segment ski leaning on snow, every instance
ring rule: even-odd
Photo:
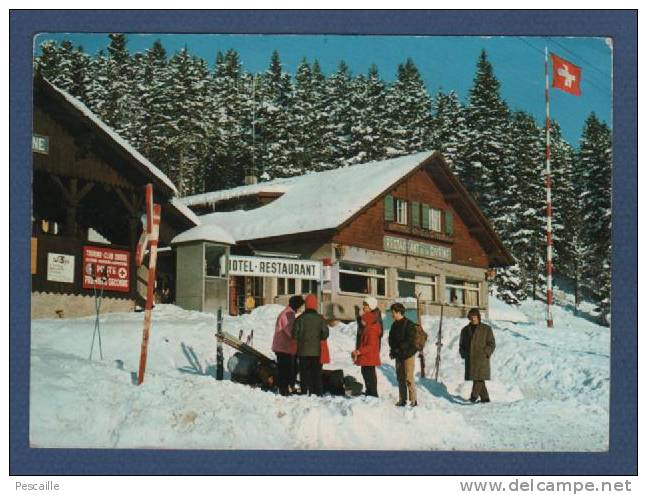
[[[222,344],[222,338],[223,334],[222,327],[222,309],[218,309],[217,316],[217,331],[216,335],[218,340],[217,341],[216,368],[216,380],[223,381],[224,373],[224,358]],[[242,329],[241,334],[242,336]]]
[[[221,326],[215,336],[217,337],[219,348],[222,349],[222,342],[233,348],[243,353],[251,355],[258,359],[265,364],[276,364],[276,362],[261,352],[255,349],[248,344],[243,342],[232,335],[222,331]]]
[[[158,243],[161,220],[161,205],[153,203],[153,188],[152,184],[147,184],[145,188],[146,216],[146,228],[142,234],[138,243],[136,253],[136,262],[137,266],[142,264],[146,248],[149,247],[149,264],[148,269],[147,292],[144,317],[144,324],[141,347],[139,368],[137,378],[137,384],[140,385],[143,383],[147,360],[149,336],[152,323],[152,311],[154,304],[154,292],[156,277],[156,268]]]
[[[440,363],[441,363],[442,339],[442,335],[443,313],[444,306],[445,305],[441,304],[440,311],[440,318],[436,344],[437,350],[436,358],[434,368],[434,374],[433,376],[435,381],[438,382]]]
[[[424,329],[422,325],[421,305],[420,300],[420,294],[416,294],[417,313],[418,325]],[[425,361],[423,349],[419,351],[420,367],[421,368],[420,375],[423,378],[425,378]]]

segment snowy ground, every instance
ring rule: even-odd
[[[306,397],[284,397],[230,382],[225,371],[225,381],[215,381],[216,344],[214,316],[167,305],[159,305],[154,312],[147,371],[143,386],[132,384],[138,366],[143,313],[112,314],[101,316],[103,360],[99,360],[96,345],[94,359],[88,359],[95,318],[36,320],[32,322],[30,402],[30,442],[33,447],[253,449],[363,449],[577,451],[602,451],[608,448],[610,331],[561,308],[554,308],[555,329],[547,330],[544,321],[544,305],[526,301],[518,310],[495,303],[492,324],[498,346],[492,359],[492,381],[488,382],[492,404],[472,404],[465,400],[472,385],[463,381],[463,365],[458,356],[458,335],[466,320],[445,319],[440,385],[429,379],[417,379],[419,408],[396,408],[397,386],[393,362],[389,360],[385,334],[378,383],[380,398]],[[239,329],[254,330],[254,346],[269,355],[275,317],[282,308],[273,305],[258,308],[253,314],[225,320],[225,330],[237,335]],[[331,328],[330,347],[333,362],[328,367],[339,368],[361,380],[360,369],[351,363],[350,353],[354,344],[355,324]],[[427,317],[424,323],[434,341],[439,319]],[[428,368],[434,366],[435,348],[431,340],[426,349]],[[225,346],[225,361],[235,351]]]

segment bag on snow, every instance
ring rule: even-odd
[[[323,392],[341,396],[345,395],[344,380],[344,375],[342,370],[322,370],[321,372]]]

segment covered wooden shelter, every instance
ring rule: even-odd
[[[95,275],[84,259],[88,259],[87,249],[95,246],[94,254],[101,253],[107,258],[116,253],[117,258],[127,261],[127,266],[119,266],[118,274],[128,280],[112,286],[104,286],[104,311],[132,309],[138,298],[137,270],[134,263],[135,248],[142,229],[142,216],[144,212],[144,185],[153,183],[155,202],[162,205],[162,223],[160,229],[161,252],[158,270],[165,284],[172,284],[174,269],[173,252],[163,250],[178,233],[199,223],[195,215],[175,198],[177,191],[170,179],[103,122],[81,102],[37,74],[34,78],[33,109],[32,268],[32,317],[76,316],[93,313],[95,289],[90,287],[84,276]]]

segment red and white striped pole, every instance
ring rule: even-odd
[[[546,111],[546,164],[545,177],[546,199],[546,214],[547,218],[546,229],[547,255],[546,267],[547,273],[547,291],[546,295],[547,303],[547,314],[546,312],[547,327],[552,329],[553,325],[552,305],[553,301],[552,274],[553,273],[552,252],[553,239],[552,230],[552,208],[551,185],[551,164],[550,141],[550,132],[551,124],[549,106],[549,84],[548,61],[548,50],[545,46],[545,89]]]
[[[154,292],[156,276],[156,271],[157,251],[161,218],[161,205],[153,203],[152,194],[152,184],[147,184],[146,189],[147,221],[147,227],[140,240],[136,256],[138,264],[142,262],[146,244],[150,249],[149,260],[147,287],[147,295],[145,307],[144,323],[137,383],[139,385],[143,383],[147,359],[148,344],[152,320],[152,311],[154,303]]]

